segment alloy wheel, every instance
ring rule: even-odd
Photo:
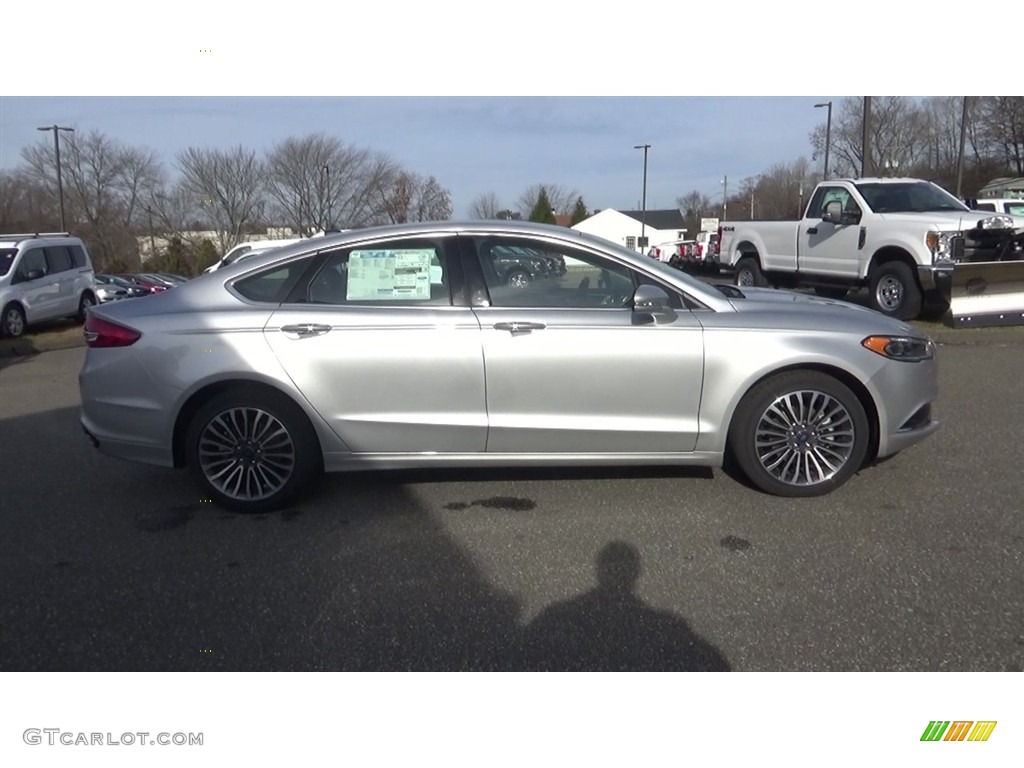
[[[290,434],[280,420],[262,409],[251,407],[235,407],[217,414],[205,426],[199,436],[198,454],[200,467],[207,480],[221,493],[233,499],[251,501],[264,499],[281,490],[294,472],[296,463],[296,447]]]

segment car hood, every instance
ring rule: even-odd
[[[743,288],[738,289],[744,297],[729,296],[730,303],[738,313],[763,313],[780,316],[786,315],[808,329],[828,328],[835,325],[848,327],[860,322],[866,332],[901,334],[920,337],[925,334],[906,323],[871,309],[847,302],[793,291],[765,288]],[[792,326],[792,322],[779,325]]]
[[[1006,216],[1013,219],[1015,227],[1024,227],[1024,217],[1014,217],[989,211],[935,211],[933,212],[900,212],[879,214],[880,218],[886,221],[903,222],[941,231],[952,231],[967,230],[976,227],[979,222],[994,216]]]

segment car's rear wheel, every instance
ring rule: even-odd
[[[738,465],[751,482],[763,491],[780,496],[805,497],[822,495],[836,489],[850,478],[863,464],[868,451],[869,427],[864,407],[849,388],[833,377],[816,371],[795,371],[779,374],[756,385],[741,401],[730,428],[729,444]]]
[[[92,294],[88,293],[84,293],[81,297],[77,317],[78,321],[84,323],[89,309],[96,305],[96,301]]]
[[[316,434],[302,410],[282,395],[247,387],[217,395],[199,409],[190,423],[186,438],[186,459],[192,473],[207,497],[227,508],[243,512],[263,512],[277,508],[291,499],[311,481],[323,464]]]
[[[735,284],[740,287],[766,287],[769,283],[762,273],[757,257],[747,256],[740,259],[735,269]]]
[[[3,310],[2,318],[0,318],[0,334],[7,337],[16,338],[21,336],[25,333],[26,324],[24,310],[17,304],[12,303],[7,305]]]

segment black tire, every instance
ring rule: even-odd
[[[739,287],[764,287],[768,286],[768,282],[762,272],[757,258],[752,256],[745,256],[738,261],[735,270],[735,285]]]
[[[817,295],[826,298],[838,300],[845,298],[848,292],[848,289],[839,287],[816,287],[814,290]]]
[[[786,497],[808,497],[824,495],[838,488],[860,469],[868,453],[870,431],[864,407],[849,388],[828,374],[812,371],[793,371],[779,374],[754,386],[741,401],[730,426],[729,445],[733,458],[752,484],[770,494]],[[811,412],[812,418],[802,418],[804,412]]]
[[[186,436],[186,461],[204,496],[231,510],[252,513],[266,512],[281,507],[307,486],[322,469],[322,456],[317,436],[303,411],[283,395],[251,387],[241,387],[216,396],[200,408],[189,424]]]
[[[506,282],[508,286],[518,288],[526,287],[532,280],[532,276],[528,271],[521,269],[515,269],[506,274]]]
[[[4,307],[2,316],[0,316],[0,336],[12,338],[17,338],[23,335],[26,329],[26,322],[24,310],[21,306],[15,303],[11,303]]]
[[[909,266],[902,262],[892,261],[880,265],[873,271],[870,282],[870,299],[871,307],[884,314],[899,319],[906,320],[918,317],[922,306],[923,296],[915,275]]]
[[[96,305],[96,298],[90,293],[86,292],[81,296],[78,312],[76,316],[79,322],[84,323],[89,309]]]

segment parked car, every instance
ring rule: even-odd
[[[1000,213],[1024,219],[1024,199],[1020,198],[981,198],[979,199],[969,199],[964,202],[973,210],[986,211]]]
[[[121,278],[106,274],[96,274],[95,278],[97,299],[100,304],[116,300],[139,297],[150,293],[141,287]]]
[[[147,293],[152,294],[160,293],[167,290],[172,287],[167,281],[143,274],[127,273],[122,273],[115,276],[130,282],[135,285],[144,289]]]
[[[263,240],[242,243],[232,248],[217,262],[204,270],[204,273],[210,273],[231,265],[242,258],[248,258],[264,252],[302,242],[303,238],[293,239]]]
[[[31,324],[66,317],[76,317],[83,322],[89,309],[97,303],[93,266],[87,249],[82,240],[67,233],[40,233],[0,235],[0,335],[19,338]]]
[[[842,485],[867,463],[914,445],[938,429],[931,410],[938,391],[934,345],[923,332],[871,310],[806,294],[706,283],[614,243],[564,228],[523,222],[424,222],[360,230],[276,250],[224,268],[221,280],[197,280],[139,302],[114,302],[91,311],[85,329],[88,350],[79,376],[82,428],[95,446],[106,454],[167,467],[189,467],[204,497],[234,510],[257,511],[277,508],[305,489],[319,471],[442,466],[654,464],[720,466],[729,453],[755,486],[769,493],[797,497],[824,494]],[[499,267],[511,252],[557,254],[569,267],[567,274],[510,286]]]

